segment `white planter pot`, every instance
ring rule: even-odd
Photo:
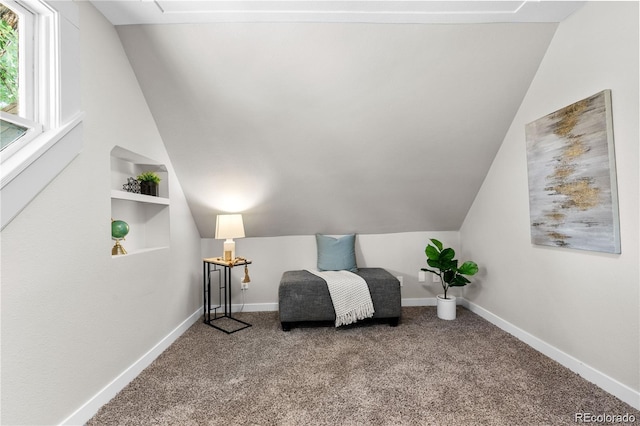
[[[438,318],[445,320],[452,320],[456,319],[456,296],[449,296],[446,300],[443,294],[439,294],[441,295],[437,295],[437,314]]]

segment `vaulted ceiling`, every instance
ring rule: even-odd
[[[581,4],[570,2],[414,2],[396,1],[362,2],[242,1],[176,2],[158,0],[139,2],[93,2],[114,23],[152,112],[202,237],[213,237],[216,213],[243,212],[247,236],[307,235],[318,232],[335,234],[454,230],[459,229],[543,57],[558,23]]]

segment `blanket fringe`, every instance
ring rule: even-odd
[[[342,325],[348,325],[356,322],[363,319],[372,317],[375,312],[372,304],[368,303],[363,303],[365,304],[360,305],[352,310],[342,315],[336,317],[335,326],[338,327]]]

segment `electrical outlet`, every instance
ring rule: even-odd
[[[398,276],[395,278],[397,278],[400,284],[400,287],[404,286],[403,285],[403,276]]]
[[[419,282],[425,282],[426,278],[426,274],[425,271],[421,271],[423,270],[419,271],[418,278]]]
[[[248,290],[249,286],[249,284],[247,283],[241,283],[241,290]]]
[[[433,282],[436,283],[440,283],[441,281],[440,276],[435,274],[432,274],[433,278]]]

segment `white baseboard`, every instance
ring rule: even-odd
[[[108,402],[121,390],[144,370],[148,366],[183,333],[201,317],[202,313],[202,307],[192,314],[151,349],[95,395],[91,398],[82,406],[60,424],[63,425],[83,425],[94,416],[101,407]]]
[[[572,371],[633,407],[640,410],[640,392],[639,392],[595,369],[585,364],[579,360],[523,330],[479,306],[463,298],[459,298],[462,299],[461,305],[527,344]]]
[[[435,297],[431,298],[403,298],[401,301],[401,306],[405,307],[428,306],[436,306],[436,298]]]
[[[235,304],[231,306],[231,310],[233,314],[240,312],[265,312],[278,311],[278,303],[253,303],[249,304],[245,304],[244,306],[240,304]]]

